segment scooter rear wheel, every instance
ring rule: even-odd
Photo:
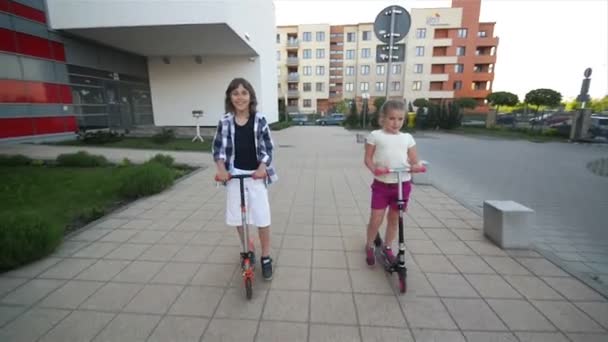
[[[248,278],[246,278],[245,281],[245,287],[246,297],[247,299],[251,299],[252,297],[252,279]]]
[[[400,293],[404,294],[407,290],[407,286],[406,277],[404,274],[400,274],[398,275],[399,287]]]

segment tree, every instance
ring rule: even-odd
[[[474,99],[464,97],[466,98],[459,98],[454,100],[454,104],[460,108],[462,109],[466,108],[471,109],[475,109],[473,108],[477,107],[477,101]]]
[[[352,100],[350,108],[350,112],[347,116],[344,123],[346,127],[352,128],[359,127],[360,125],[359,115],[358,115],[356,103],[357,102],[353,101]]]
[[[414,112],[412,101],[411,100],[408,104],[408,112]]]
[[[418,98],[413,101],[413,105],[420,108],[421,107],[425,108],[429,106],[429,101],[423,98]]]
[[[509,92],[502,91],[498,92],[494,92],[488,95],[486,98],[491,105],[495,106],[496,113],[498,113],[500,106],[515,106],[518,104],[519,100],[517,95]]]
[[[525,102],[531,105],[536,106],[536,115],[538,115],[538,112],[541,106],[553,107],[557,106],[561,103],[562,95],[558,92],[554,90],[550,89],[542,88],[532,90],[525,95]],[[534,123],[539,120],[534,120],[533,123]]]
[[[282,122],[290,120],[286,112],[285,100],[284,99],[280,99],[279,98],[278,103],[279,121]]]
[[[351,100],[347,100],[345,99],[337,104],[336,107],[336,112],[342,113],[345,114],[348,112],[349,108],[349,101]]]

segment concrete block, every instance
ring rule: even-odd
[[[530,229],[533,225],[534,215],[534,210],[533,210],[513,201],[488,200],[484,202],[483,213],[483,227],[484,235],[500,247],[504,249],[511,248],[529,248],[531,244],[531,238]]]

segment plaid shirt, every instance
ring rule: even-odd
[[[234,134],[235,130],[234,117],[233,113],[227,113],[219,121],[212,148],[213,157],[215,161],[223,160],[227,171],[233,170],[235,156],[234,149]],[[267,181],[269,184],[277,180],[278,178],[274,169],[271,165],[274,145],[270,133],[270,129],[265,117],[261,113],[256,113],[254,124],[255,144],[258,162],[266,164],[268,177]]]

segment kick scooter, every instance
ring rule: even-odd
[[[390,274],[397,272],[398,276],[399,287],[400,293],[405,293],[407,289],[407,285],[406,281],[407,275],[407,269],[405,265],[405,253],[404,230],[404,222],[403,218],[405,206],[405,202],[403,198],[403,177],[405,173],[409,173],[412,171],[408,168],[396,168],[392,169],[387,169],[385,174],[395,173],[398,178],[398,195],[397,204],[399,212],[398,229],[399,250],[397,258],[392,262],[385,257],[383,253],[380,252],[383,242],[379,232],[376,236],[374,243],[376,247],[376,258],[380,260],[387,272]],[[420,172],[426,172],[426,168],[427,162],[422,161],[423,168]]]

